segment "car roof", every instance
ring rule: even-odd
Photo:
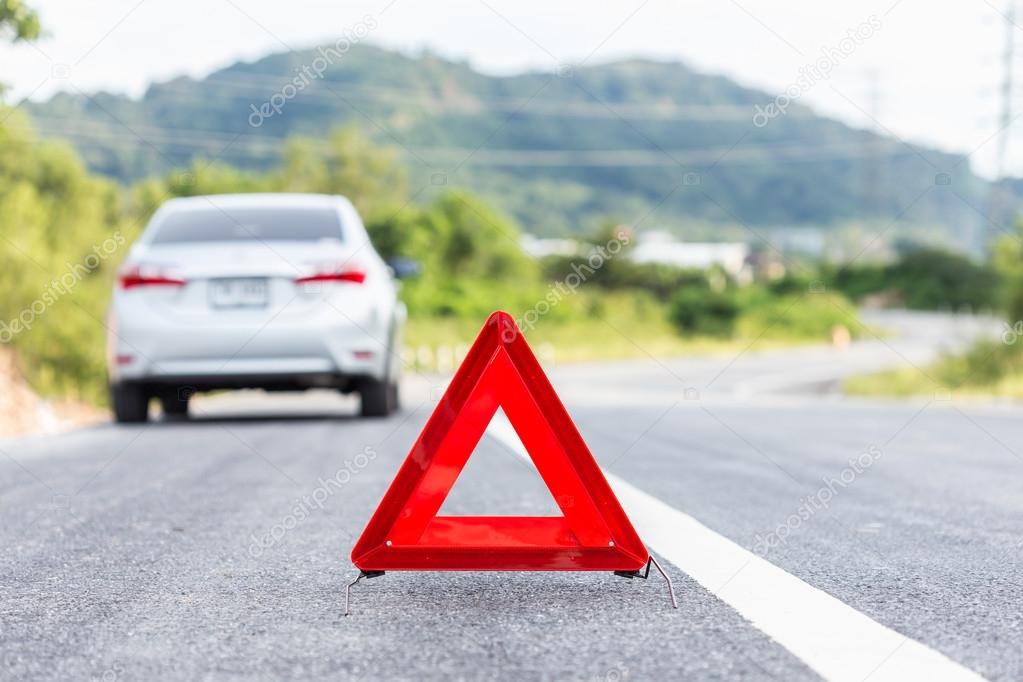
[[[336,208],[340,205],[351,205],[347,198],[340,195],[297,193],[240,193],[238,194],[221,194],[174,198],[166,202],[165,206],[174,210],[207,209],[212,207],[227,208]]]

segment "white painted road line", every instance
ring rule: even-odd
[[[658,554],[668,560],[827,680],[863,682],[900,681],[909,679],[983,681],[982,677],[938,652],[883,625],[709,529],[691,517],[613,475],[604,473],[642,539]],[[486,433],[521,456],[530,459],[508,419],[499,410]],[[680,594],[680,608],[685,608],[685,596]]]

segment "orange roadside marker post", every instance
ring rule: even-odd
[[[499,311],[491,314],[353,549],[351,559],[361,573],[346,589],[346,616],[349,612],[350,589],[363,578],[378,577],[388,570],[495,571],[610,571],[625,578],[647,577],[652,563],[667,581],[672,603],[677,608],[671,581],[642,542],[510,314]],[[503,409],[560,509],[562,516],[438,516],[438,511],[499,407]]]

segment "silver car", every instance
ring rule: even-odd
[[[150,399],[159,399],[165,415],[187,415],[189,397],[200,391],[236,388],[295,390],[322,386],[360,394],[363,416],[384,416],[397,409],[401,338],[406,312],[397,295],[396,272],[375,252],[356,209],[341,196],[294,194],[240,194],[176,198],[165,203],[154,215],[118,273],[109,315],[108,364],[113,412],[118,423],[146,421]]]

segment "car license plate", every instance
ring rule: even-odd
[[[218,279],[210,280],[209,301],[213,308],[266,307],[268,298],[267,280],[262,278],[234,278],[232,279]]]

